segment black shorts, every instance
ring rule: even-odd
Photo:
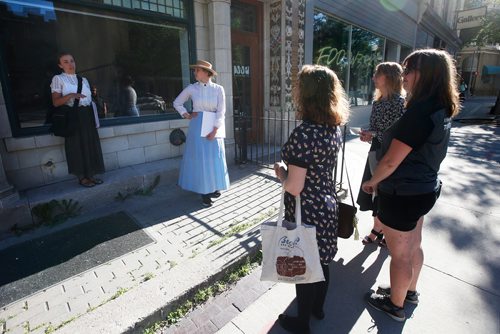
[[[379,191],[378,194],[378,210],[377,217],[383,224],[396,230],[405,232],[413,230],[416,226],[419,219],[431,210],[440,194],[440,188],[437,191],[430,193],[406,196],[390,194]]]

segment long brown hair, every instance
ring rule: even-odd
[[[344,90],[337,76],[332,70],[327,67],[319,65],[304,65],[302,69],[298,74],[298,78],[294,96],[298,111],[299,118],[321,124],[326,124],[332,126],[339,125],[346,122],[349,114],[349,104]]]
[[[402,75],[403,71],[401,65],[395,62],[384,62],[377,65],[375,69],[375,76],[381,75],[385,76],[386,90],[387,95],[390,97],[401,95],[403,91],[402,82],[403,84]],[[382,98],[382,94],[379,89],[375,89],[374,98],[377,101]]]
[[[457,86],[457,71],[453,59],[446,51],[434,49],[417,50],[407,56],[403,63],[407,70],[415,70],[419,72],[420,76],[418,80],[415,84],[407,99],[407,108],[414,104],[414,103],[430,99],[437,99],[442,106],[447,110],[448,117],[452,117],[458,113],[460,108],[459,98],[459,94]]]

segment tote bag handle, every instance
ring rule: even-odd
[[[300,195],[298,195],[294,197],[296,202],[295,211],[295,221],[297,225],[302,225],[301,212],[301,204]],[[281,197],[280,206],[278,216],[277,225],[278,227],[282,227],[283,218],[284,214],[284,197],[285,191],[283,186],[282,185]]]

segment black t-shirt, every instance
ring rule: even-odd
[[[410,107],[398,121],[385,132],[382,149],[382,154],[386,153],[393,139],[399,140],[413,149],[393,173],[379,184],[379,189],[384,192],[405,195],[412,195],[428,193],[435,191],[439,184],[437,176],[441,163],[446,155],[449,140],[451,124],[451,119],[447,117],[445,109],[435,100],[430,100],[423,102],[417,103]]]

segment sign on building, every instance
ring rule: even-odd
[[[471,28],[478,27],[482,25],[482,19],[485,18],[486,14],[487,7],[474,8],[476,9],[466,10],[457,13],[457,24],[456,29],[458,30]]]

